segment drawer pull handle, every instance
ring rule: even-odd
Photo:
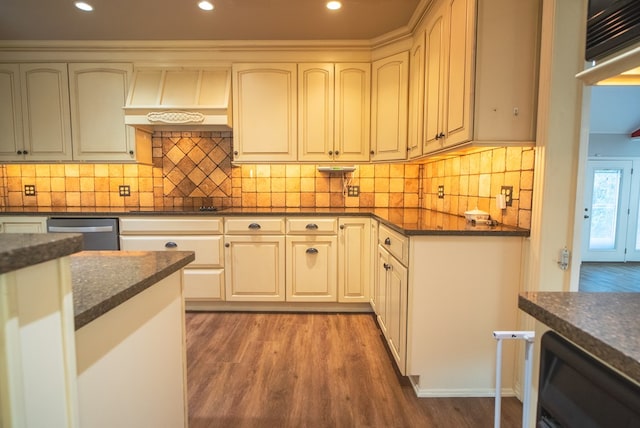
[[[316,230],[318,229],[318,225],[316,224],[307,224],[305,227],[306,229],[311,230]]]
[[[178,246],[178,244],[172,241],[170,241],[165,243],[165,248],[177,248]]]
[[[391,241],[389,237],[387,237],[384,242],[385,245],[391,245]]]
[[[319,251],[315,248],[311,247],[312,248],[308,248],[306,251],[307,254],[318,254]]]
[[[248,228],[252,230],[257,230],[261,229],[261,225],[257,223],[253,223],[249,224]]]

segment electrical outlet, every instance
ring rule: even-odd
[[[36,196],[36,186],[34,185],[24,185],[24,195],[27,196]]]
[[[348,191],[347,196],[351,197],[355,197],[359,196],[360,189],[359,186],[348,186]]]
[[[123,197],[130,196],[130,186],[128,185],[120,185],[119,188],[119,195]]]
[[[501,192],[505,197],[505,202],[506,206],[512,206],[513,198],[513,186],[501,186]]]
[[[444,187],[443,185],[439,185],[438,188],[438,194],[437,192],[438,198],[443,199],[444,197]]]

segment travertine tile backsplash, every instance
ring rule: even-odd
[[[230,132],[162,132],[153,135],[153,165],[115,164],[0,164],[0,204],[11,207],[112,207],[168,209],[176,207],[198,207],[204,205],[222,207],[360,207],[423,208],[461,215],[467,210],[477,207],[491,213],[491,217],[506,224],[529,228],[532,196],[534,150],[530,148],[496,148],[449,158],[411,163],[356,165],[356,171],[345,175],[317,172],[317,165],[301,164],[231,166],[232,136]],[[514,186],[513,206],[503,210],[496,209],[495,196],[503,185]],[[36,184],[37,196],[24,196],[24,184]],[[360,186],[360,194],[356,197],[346,196],[346,185]],[[120,185],[130,185],[131,196],[121,197],[118,191]],[[439,185],[444,185],[445,198],[438,198],[437,191]]]

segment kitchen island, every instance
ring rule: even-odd
[[[151,252],[81,252],[82,238],[77,234],[0,234],[0,318],[3,326],[0,366],[0,404],[3,426],[123,426],[160,426],[168,420],[171,426],[186,426],[184,322],[181,269],[195,258],[192,252],[155,253]]]
[[[538,426],[536,418],[546,414],[556,400],[550,396],[551,391],[561,390],[555,394],[563,395],[565,402],[572,402],[571,406],[565,405],[551,411],[551,417],[560,419],[568,417],[561,412],[573,412],[571,417],[591,415],[604,418],[610,422],[613,416],[605,412],[620,414],[616,409],[623,402],[627,402],[619,408],[627,408],[635,412],[635,420],[640,417],[640,411],[637,406],[640,401],[640,326],[638,319],[640,308],[640,293],[534,292],[527,292],[519,295],[519,308],[536,319],[536,351],[531,389],[530,420],[531,426]],[[549,367],[561,367],[565,365],[572,368],[572,385],[581,385],[580,388],[563,389],[555,379],[561,379],[563,374],[550,375],[555,371]],[[558,345],[546,345],[543,337],[550,330],[567,340],[563,351],[558,354]],[[547,363],[553,358],[559,358],[563,363]],[[589,401],[584,397],[599,397],[594,401]],[[623,426],[617,422],[610,426]],[[549,339],[555,337],[550,332]]]

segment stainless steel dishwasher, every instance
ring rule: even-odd
[[[50,233],[81,233],[83,236],[84,243],[83,250],[119,250],[118,218],[112,218],[69,217],[52,217],[47,220],[47,231]]]

